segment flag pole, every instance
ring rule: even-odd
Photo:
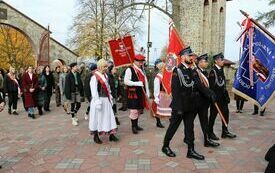
[[[275,41],[275,36],[272,34],[260,24],[258,24],[260,23],[255,20],[256,19],[250,18],[251,22],[252,22],[263,31],[270,37]],[[242,10],[239,11],[246,17],[249,18],[249,14]]]
[[[227,128],[228,126],[228,125],[225,119],[224,118],[224,117],[216,101],[214,104],[222,121],[225,125]]]

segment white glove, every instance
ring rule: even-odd
[[[136,81],[136,86],[144,87],[142,86],[144,86],[143,82],[139,81],[137,83]]]
[[[97,110],[101,110],[102,106],[102,101],[100,100],[96,100],[95,103],[95,107]]]
[[[158,106],[160,102],[161,101],[157,98],[155,98],[154,101]]]

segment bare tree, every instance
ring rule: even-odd
[[[78,0],[78,12],[77,16],[75,16],[73,25],[71,28],[72,36],[69,42],[70,46],[75,48],[78,53],[82,56],[96,56],[103,57],[104,55],[108,55],[108,47],[107,42],[108,40],[117,38],[124,35],[130,34],[134,34],[141,31],[138,24],[142,20],[143,16],[136,10],[136,7],[129,8],[121,10],[125,4],[133,2],[133,0]]]

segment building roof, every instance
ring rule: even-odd
[[[2,0],[0,0],[0,3],[4,4],[21,15],[26,18],[30,21],[34,23],[38,26],[45,30],[47,30],[49,29],[45,27],[40,24],[31,18],[21,12],[7,3]],[[51,37],[50,38],[50,39],[58,44],[62,47],[70,52],[76,56],[79,57],[79,55],[67,47],[66,46],[55,39]],[[52,33],[51,31],[48,32]]]

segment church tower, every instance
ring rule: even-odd
[[[173,13],[174,21],[179,32],[183,40],[186,45],[190,45],[194,51],[198,54],[202,54],[207,53],[212,55],[219,52],[224,52],[225,32],[226,3],[227,0],[179,0],[173,2]]]

